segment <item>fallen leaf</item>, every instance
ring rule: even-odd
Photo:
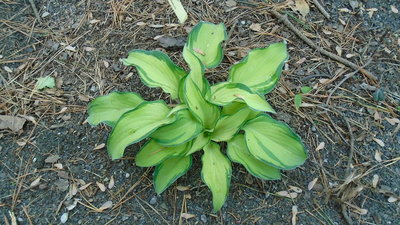
[[[53,163],[57,162],[60,158],[60,156],[58,155],[52,155],[48,156],[45,160],[45,163]]]
[[[112,207],[112,201],[108,201],[104,203],[99,209],[101,211],[102,211],[111,207]]]
[[[316,183],[317,183],[318,179],[319,178],[317,178],[313,179],[310,183],[309,181],[308,188],[309,191],[312,190]]]
[[[31,181],[30,187],[32,188],[38,186],[40,182],[41,178],[41,176],[39,176],[39,177],[32,182]]]
[[[293,199],[297,197],[299,195],[295,192],[290,192],[290,193],[287,191],[278,191],[280,192],[276,192],[275,194],[280,196],[289,198]]]
[[[144,22],[137,22],[136,25],[141,26],[143,26],[147,24]]]
[[[302,193],[302,189],[298,187],[290,185],[289,186],[289,190],[291,190],[297,193]]]
[[[69,194],[71,198],[77,194],[78,190],[77,185],[76,183],[72,183],[70,186]]]
[[[35,89],[37,90],[41,90],[45,88],[54,88],[55,86],[55,80],[54,78],[50,76],[45,76],[47,77],[41,77],[37,79],[37,84],[36,82]]]
[[[105,185],[99,182],[96,182],[97,185],[102,192],[104,192],[106,189]]]
[[[261,24],[257,23],[252,23],[249,28],[254,31],[259,32],[261,29]]]
[[[302,18],[306,17],[310,10],[309,6],[305,0],[295,0],[295,9],[300,12],[300,14],[304,17]]]
[[[372,184],[373,188],[376,188],[379,181],[379,177],[376,173],[373,177]]]
[[[64,213],[63,213],[60,219],[61,224],[62,223],[66,223],[68,219],[68,212]]]
[[[292,205],[292,218],[291,222],[292,220],[292,225],[296,225],[297,215],[298,211],[298,207],[294,205],[293,207]]]
[[[324,149],[325,145],[325,142],[321,142],[317,147],[315,150],[316,151],[318,151]]]
[[[378,146],[379,145],[382,147],[386,146],[385,145],[383,141],[377,138],[373,138],[373,139],[377,144],[378,142]]]
[[[108,185],[108,189],[112,189],[114,186],[115,182],[113,176],[111,176],[110,181]]]
[[[392,12],[397,14],[398,12],[399,14],[399,10],[393,5],[391,5],[391,8]]]
[[[102,144],[95,146],[93,150],[97,150],[101,149],[105,147],[105,143],[102,143]]]
[[[381,155],[383,154],[378,151],[375,151],[375,155],[374,156],[376,161],[378,162],[382,162],[382,160]]]
[[[185,191],[190,190],[190,187],[186,186],[177,186],[176,189],[180,191]]]
[[[0,130],[3,129],[7,129],[7,128],[13,131],[14,132],[16,132],[22,129],[24,124],[25,124],[26,120],[25,118],[22,118],[15,116],[0,115]]]
[[[388,198],[388,202],[391,203],[395,202],[399,199],[393,196],[391,196]]]
[[[182,218],[189,219],[196,217],[196,215],[187,213],[182,213],[181,216]]]
[[[396,125],[396,123],[399,123],[400,125],[400,120],[396,118],[389,118],[385,117],[385,120],[392,125]]]
[[[324,29],[323,30],[322,29],[323,33],[328,35],[332,34],[332,32],[328,30]]]

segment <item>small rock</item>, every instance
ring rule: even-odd
[[[200,217],[200,218],[203,223],[207,223],[207,219],[206,215],[202,214]]]
[[[157,200],[156,196],[153,196],[150,201],[149,203],[153,205],[156,204]]]
[[[68,219],[68,212],[67,212],[63,214],[62,215],[60,219],[61,224],[62,223],[66,223]]]

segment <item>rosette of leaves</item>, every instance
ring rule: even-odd
[[[112,127],[107,143],[107,150],[112,159],[118,159],[122,157],[127,146],[145,139],[148,140],[136,155],[135,160],[136,165],[142,167],[156,167],[153,175],[155,191],[160,194],[176,180],[187,172],[191,166],[194,154],[201,154],[202,165],[201,177],[212,193],[214,211],[218,211],[223,206],[228,194],[232,171],[231,161],[243,165],[247,171],[256,177],[267,180],[281,179],[280,170],[289,170],[302,165],[307,157],[307,152],[298,135],[285,123],[277,121],[266,113],[276,113],[264,96],[273,89],[280,77],[282,68],[288,57],[286,43],[276,43],[264,48],[252,49],[244,59],[230,68],[228,80],[211,86],[204,75],[206,69],[218,66],[223,58],[223,49],[221,45],[227,36],[225,26],[221,24],[214,24],[207,22],[200,22],[191,31],[183,50],[183,57],[189,68],[188,72],[178,66],[163,52],[157,51],[133,50],[122,62],[127,66],[134,66],[143,82],[149,87],[162,88],[177,104],[172,107],[161,100],[153,101],[146,101],[138,93],[124,92],[113,92],[105,96],[98,97],[88,105],[89,116],[88,120],[91,125],[106,124]]]

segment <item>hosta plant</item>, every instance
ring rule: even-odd
[[[228,80],[211,86],[204,75],[206,69],[217,67],[224,57],[222,45],[227,36],[224,25],[201,22],[192,29],[183,50],[183,57],[188,65],[189,71],[185,70],[173,63],[167,55],[159,51],[132,50],[122,62],[125,66],[135,66],[141,79],[147,86],[160,88],[169,95],[176,104],[170,106],[161,100],[153,101],[146,101],[139,94],[130,92],[114,92],[97,98],[88,105],[89,121],[93,126],[103,122],[113,128],[107,142],[107,150],[112,159],[118,159],[122,157],[127,146],[146,139],[145,143],[136,155],[135,164],[141,167],[155,167],[153,178],[155,191],[160,194],[174,182],[188,171],[191,166],[194,154],[200,154],[202,162],[201,177],[212,193],[214,211],[218,211],[224,204],[229,190],[232,171],[231,161],[243,165],[248,172],[256,177],[267,180],[281,179],[280,170],[288,170],[302,165],[308,156],[299,136],[292,131],[286,124],[275,120],[268,113],[276,113],[264,96],[273,89],[279,79],[283,65],[288,57],[286,43],[276,43],[264,48],[253,49],[245,58],[230,68]]]

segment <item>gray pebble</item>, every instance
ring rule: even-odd
[[[153,205],[156,204],[157,200],[156,196],[153,196],[150,201],[149,203]]]
[[[203,214],[202,213],[201,217],[200,217],[202,222],[205,223],[207,222],[207,217]]]

